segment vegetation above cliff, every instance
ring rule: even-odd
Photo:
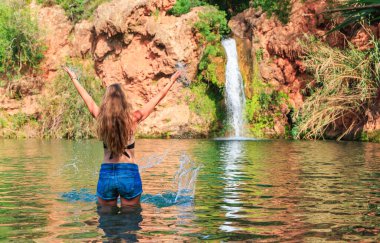
[[[268,17],[270,17],[273,15],[277,16],[280,21],[284,24],[288,22],[290,15],[291,10],[292,8],[291,1],[289,0],[274,1],[272,0],[253,0],[251,3],[254,8],[260,8],[265,12],[267,13]]]
[[[215,5],[219,7],[219,9],[225,11],[227,14],[228,19],[233,16],[242,11],[250,7],[250,0],[221,0],[223,1],[217,0],[206,0],[208,4]]]
[[[24,1],[1,1],[0,4],[0,77],[6,78],[8,80],[12,79],[14,75],[18,75],[32,70],[36,68],[43,57],[43,52],[44,48],[41,41],[40,42],[39,32],[36,20],[31,13],[29,8],[26,5]]]
[[[199,6],[209,5],[216,6],[222,11],[226,12],[226,18],[229,19],[233,16],[237,14],[250,7],[261,8],[265,13],[266,11],[269,17],[273,15],[277,16],[281,22],[286,23],[289,18],[291,10],[291,4],[290,0],[275,1],[271,0],[222,0],[224,1],[216,0],[177,0],[175,4],[171,10],[169,10],[169,13],[178,16],[190,12],[191,8]]]
[[[212,60],[217,57],[224,57],[224,52],[221,43],[222,37],[227,35],[230,30],[227,24],[226,16],[225,12],[216,9],[211,7],[205,12],[199,13],[199,21],[195,23],[194,27],[202,36],[200,44],[205,46],[204,49],[203,54],[198,67],[199,69],[198,80],[203,81],[210,82],[220,88],[223,88],[224,84],[219,81],[216,71],[216,64]]]
[[[44,6],[59,5],[65,10],[66,14],[71,21],[76,22],[77,22],[83,19],[86,19],[92,16],[93,13],[99,5],[105,2],[110,1],[108,0],[90,0],[92,1],[84,0],[37,0],[38,3],[44,5]]]

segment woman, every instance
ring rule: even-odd
[[[139,204],[142,191],[142,185],[138,167],[134,162],[135,159],[134,154],[135,141],[134,136],[138,124],[147,118],[158,104],[166,95],[174,83],[180,75],[179,71],[171,76],[170,81],[159,93],[139,110],[133,112],[129,111],[131,107],[128,103],[125,95],[120,84],[113,84],[107,87],[102,103],[99,108],[92,98],[80,84],[75,73],[66,67],[63,67],[70,77],[75,87],[85,102],[91,114],[98,121],[98,136],[103,141],[104,149],[104,156],[99,175],[97,190],[98,203],[102,206],[117,206],[117,199],[120,195],[121,202],[121,206],[131,206]]]

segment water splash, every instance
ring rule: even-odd
[[[176,202],[180,196],[189,196],[193,198],[195,193],[195,187],[196,183],[195,182],[200,168],[199,166],[197,167],[194,161],[190,159],[190,157],[184,153],[183,153],[180,158],[180,167],[176,173],[174,179],[178,186],[177,195],[174,201]]]
[[[187,74],[186,65],[184,63],[180,62],[178,62],[175,66],[175,67],[177,71],[181,71],[181,75],[180,76],[177,80],[177,82],[181,82],[185,87],[188,87],[190,85],[191,81],[188,79]]]
[[[62,67],[66,66],[69,70],[75,73],[77,77],[77,80],[80,81],[80,80],[83,75],[83,71],[80,67],[68,64],[61,66]]]
[[[93,202],[97,200],[97,196],[95,194],[91,193],[89,189],[83,188],[82,189],[76,190],[75,189],[69,192],[66,192],[61,194],[61,198],[65,201],[70,202]]]
[[[180,166],[175,175],[173,180],[177,187],[177,192],[167,191],[157,194],[143,194],[141,198],[141,203],[147,203],[152,204],[159,208],[174,206],[189,206],[193,204],[195,192],[195,188],[197,176],[199,171],[201,167],[196,165],[196,163],[187,155],[183,153],[180,158]],[[83,188],[75,191],[75,189],[69,192],[62,193],[61,197],[64,201],[71,202],[94,202],[97,200],[97,196],[95,194],[91,193],[89,189]],[[151,156],[146,158],[146,163],[144,168],[150,168],[162,162],[164,156],[156,157],[156,161],[153,160],[154,157]],[[164,155],[166,156],[167,152]]]
[[[183,195],[178,195],[176,192],[166,191],[160,194],[143,194],[141,197],[141,203],[147,203],[152,204],[159,208],[174,206],[188,206],[192,205],[194,197]],[[63,193],[61,195],[61,199],[67,202],[73,203],[80,202],[86,202],[84,203],[92,202],[96,202],[98,197],[87,188],[81,188],[81,189]],[[117,202],[120,203],[120,197]]]
[[[157,208],[161,208],[175,206],[191,206],[193,203],[194,198],[190,196],[180,196],[175,192],[167,191],[160,194],[143,194],[141,198],[141,202],[155,205]]]
[[[236,47],[236,43],[234,39],[231,38],[222,40],[222,44],[224,48],[227,55],[226,74],[225,73],[226,79],[225,89],[226,93],[226,102],[228,119],[229,125],[233,128],[235,137],[241,137],[244,133],[244,120],[243,113],[245,105],[245,97],[243,84],[243,80],[239,69],[238,62],[238,57]]]
[[[142,158],[137,161],[136,160],[136,164],[140,167],[139,168],[140,173],[145,172],[145,170],[149,169],[162,163],[165,159],[167,155],[169,150],[165,150],[164,153],[160,154],[155,154],[145,157]]]

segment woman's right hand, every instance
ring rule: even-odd
[[[76,72],[74,72],[66,66],[62,66],[62,67],[68,74],[73,81],[74,79],[77,80],[77,75],[74,73]]]

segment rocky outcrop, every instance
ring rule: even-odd
[[[153,12],[158,10],[150,9],[151,5],[146,5],[148,1],[137,1],[119,6],[116,1],[100,6],[96,12],[94,23],[94,40],[93,51],[96,64],[96,68],[100,77],[108,84],[115,82],[120,82],[135,83],[167,77],[174,72],[174,67],[177,62],[181,61],[187,64],[190,77],[194,77],[196,72],[200,54],[200,50],[193,32],[192,25],[197,20],[199,8],[189,13],[180,17],[168,16]],[[111,14],[104,14],[105,7]],[[114,15],[119,16],[115,19]]]
[[[95,12],[93,24],[80,23],[75,27],[74,39],[81,44],[82,49],[75,54],[82,56],[86,53],[91,53],[95,61],[95,70],[106,86],[114,82],[123,83],[130,101],[135,108],[140,107],[148,101],[166,82],[175,71],[175,63],[180,62],[187,64],[187,72],[190,79],[195,77],[201,53],[201,49],[193,29],[193,24],[198,18],[198,13],[202,8],[198,8],[180,17],[168,16],[162,11],[168,9],[175,3],[171,1],[149,1],[145,0],[133,1],[122,1],[118,0],[101,5]],[[191,118],[197,115],[189,110],[189,106],[185,103],[184,96],[190,92],[182,89],[181,85],[176,85],[174,89],[157,109],[161,110],[164,106],[163,111],[155,113],[141,125],[140,131],[142,135],[170,134],[172,136],[183,136],[183,134],[200,133],[191,128],[200,124],[193,124]],[[206,129],[201,133],[207,133]]]

